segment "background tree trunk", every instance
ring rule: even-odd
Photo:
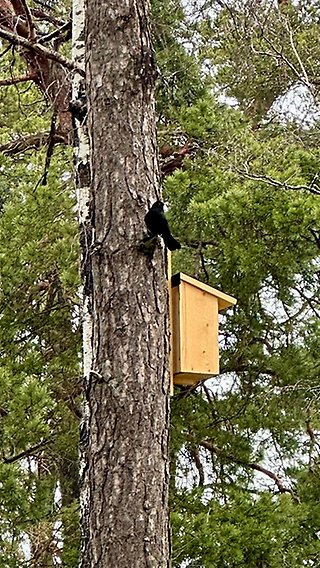
[[[86,413],[81,435],[84,461],[82,504],[83,541],[81,567],[153,568],[169,566],[168,491],[168,437],[169,415],[168,340],[168,304],[163,250],[158,247],[151,262],[138,248],[145,231],[144,216],[149,207],[159,196],[155,125],[154,94],[155,66],[149,30],[149,3],[141,0],[113,1],[87,0],[86,48],[87,52],[87,81],[89,100],[89,127],[91,151],[91,193],[89,206],[92,226],[86,228],[88,238],[82,238],[84,266],[85,304],[92,307],[92,368],[86,376]]]

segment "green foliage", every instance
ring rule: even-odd
[[[1,362],[0,433],[2,457],[0,472],[0,483],[2,490],[0,527],[1,539],[1,567],[19,567],[24,565],[24,552],[36,558],[39,550],[39,563],[52,558],[51,543],[58,525],[62,523],[64,534],[68,536],[61,556],[65,566],[75,567],[78,553],[78,433],[81,339],[80,334],[78,289],[79,285],[78,266],[79,251],[74,193],[71,183],[71,150],[56,147],[50,166],[47,185],[42,185],[46,154],[46,148],[11,157],[0,155],[0,175],[2,191],[2,212],[0,220],[0,296],[1,314],[0,337]],[[7,122],[2,131],[2,142],[7,143],[18,132],[20,136],[48,129],[48,116],[43,115],[43,107],[35,102],[40,93],[30,88],[25,94],[11,87],[0,94],[3,103],[11,99],[13,112],[6,117]],[[31,112],[18,113],[19,99]]]
[[[262,119],[267,114],[279,97],[285,95],[294,84],[309,89],[312,98],[318,99],[319,87],[316,77],[319,72],[319,44],[318,39],[319,3],[315,2],[307,5],[285,2],[278,6],[266,1],[255,3],[232,0],[229,5],[213,16],[205,17],[200,20],[199,31],[202,37],[201,53],[204,60],[209,60],[215,69],[215,82],[223,93],[236,99],[244,111],[256,122]],[[215,5],[215,2],[207,2],[207,9],[210,10],[210,4]]]
[[[171,206],[170,219],[174,233],[185,246],[174,256],[174,268],[193,275],[238,298],[237,306],[223,318],[220,327],[221,375],[190,394],[177,389],[172,407],[172,463],[176,478],[172,485],[172,516],[174,543],[173,565],[193,567],[258,566],[274,568],[285,566],[297,568],[305,564],[317,566],[319,562],[319,509],[315,506],[319,484],[317,435],[319,419],[317,407],[319,327],[319,195],[312,193],[319,171],[319,150],[314,129],[285,123],[277,119],[272,106],[280,94],[285,94],[292,83],[292,71],[283,72],[274,59],[252,54],[254,42],[256,51],[265,40],[250,24],[258,15],[242,10],[238,2],[237,11],[221,12],[217,18],[200,20],[198,28],[205,39],[204,58],[210,56],[219,69],[215,77],[215,89],[237,98],[239,109],[229,107],[210,94],[174,109],[172,126],[162,130],[164,144],[172,142],[177,131],[198,147],[196,156],[185,159],[183,167],[165,181],[165,194]],[[294,23],[297,13],[287,13],[306,66],[317,65],[310,46],[304,45],[309,54],[303,53],[302,35],[316,28],[310,21]],[[272,12],[264,32],[274,36],[274,45],[283,41],[281,31],[284,21]],[[269,110],[273,120],[260,122]],[[229,33],[236,20],[240,27]],[[294,55],[287,45],[287,57]]]
[[[259,566],[280,568],[284,566],[297,567],[303,565],[306,561],[316,566],[320,556],[320,548],[315,534],[307,528],[305,506],[294,504],[289,497],[285,496],[275,500],[270,494],[265,494],[254,504],[249,496],[235,494],[230,502],[220,503],[211,499],[205,507],[198,492],[193,492],[191,506],[189,496],[184,513],[173,513],[172,519],[173,530],[178,542],[176,553],[173,559],[173,566],[179,566],[184,558],[187,562],[187,566],[206,568],[242,567],[255,568]],[[183,502],[185,498],[183,493],[177,497]]]
[[[188,29],[181,1],[177,0],[152,0],[153,29],[154,42],[159,73],[157,84],[157,111],[159,124],[169,127],[172,120],[172,114],[183,104],[191,104],[206,91],[200,77],[200,71],[199,64],[195,56],[184,45],[190,46],[192,39],[192,30]]]

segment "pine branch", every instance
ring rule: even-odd
[[[261,473],[273,480],[278,489],[280,493],[290,493],[294,500],[298,502],[298,497],[291,488],[285,487],[277,475],[271,471],[260,465],[252,462],[247,462],[236,457],[226,453],[222,450],[213,445],[210,441],[206,440],[202,440],[199,445],[213,453],[222,456],[229,461],[233,462],[246,468],[246,467],[252,469]]]
[[[24,38],[6,30],[0,26],[0,37],[6,40],[15,45],[23,46],[30,51],[32,51],[43,57],[54,61],[58,63],[64,67],[72,71],[75,71],[81,75],[85,76],[84,70],[79,67],[75,62],[63,56],[57,52],[53,51],[38,43],[34,43]]]

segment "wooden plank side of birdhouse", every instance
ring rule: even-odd
[[[179,286],[171,288],[171,336],[172,358],[172,364],[173,374],[181,372],[181,343],[180,336],[181,338],[180,319],[180,287]]]
[[[219,311],[223,310],[227,308],[236,304],[237,300],[233,297],[218,290],[209,285],[202,282],[184,273],[180,272],[173,275],[172,280],[173,286],[178,286],[181,282],[185,282],[202,290],[218,298],[218,307]]]
[[[181,352],[180,371],[186,373],[192,373],[208,375],[212,373],[212,375],[219,373],[218,329],[218,299],[211,294],[188,282],[181,281],[180,286],[180,342]]]

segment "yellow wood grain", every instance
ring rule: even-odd
[[[180,273],[180,281],[185,282],[200,289],[209,294],[214,296],[218,299],[219,311],[226,309],[226,308],[236,304],[237,300],[233,297],[202,282],[183,273]]]
[[[191,372],[198,373],[206,373],[219,374],[218,333],[218,299],[214,296],[183,281],[180,287],[180,321],[181,367],[180,371],[187,373]]]
[[[170,278],[169,291],[171,322],[171,349],[170,368],[174,384],[190,385],[194,384],[219,373],[218,318],[218,312],[236,303],[236,299],[180,272],[173,287]]]

